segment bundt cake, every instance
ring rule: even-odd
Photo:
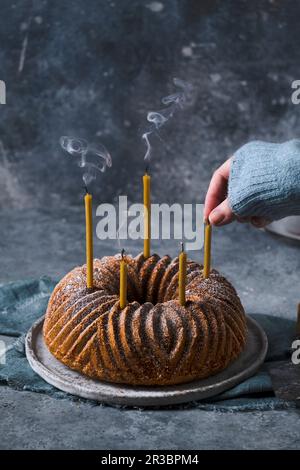
[[[112,256],[94,260],[94,289],[86,289],[86,266],[76,267],[58,283],[49,301],[44,324],[44,337],[48,348],[57,359],[66,365],[90,377],[104,381],[136,385],[171,385],[204,378],[224,369],[241,353],[246,341],[246,320],[244,310],[233,286],[215,270],[211,271],[209,278],[203,279],[203,267],[196,262],[187,261],[186,306],[181,306],[178,300],[178,258],[171,260],[169,256],[160,257],[156,254],[147,259],[141,254],[135,258],[125,256],[128,266],[128,305],[121,311],[119,303],[119,276],[120,256]]]

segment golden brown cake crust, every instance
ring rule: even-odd
[[[154,255],[145,260],[142,254],[134,258],[126,256],[128,267],[128,306],[121,311],[119,304],[119,274],[120,256],[112,256],[94,260],[94,287],[91,291],[86,288],[86,266],[75,268],[58,283],[50,298],[44,324],[44,339],[51,353],[64,364],[90,377],[110,382],[138,385],[172,385],[203,378],[222,370],[240,354],[246,342],[246,320],[244,310],[233,286],[214,269],[207,280],[203,278],[203,266],[188,260],[187,268],[186,307],[181,307],[178,301],[178,258],[172,260],[167,256]]]

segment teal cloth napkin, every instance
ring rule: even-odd
[[[45,312],[50,295],[57,281],[45,277],[35,280],[13,282],[6,284],[0,284],[0,335],[13,336],[17,338],[7,351],[5,364],[0,364],[0,384],[9,386],[19,390],[46,393],[57,398],[65,398],[82,401],[95,405],[93,401],[78,398],[57,389],[43,380],[30,368],[25,355],[24,340],[26,332],[37,319],[42,316]],[[293,321],[274,316],[256,314],[251,316],[263,327],[268,337],[269,348],[265,363],[257,374],[231,389],[213,398],[178,406],[179,408],[194,407],[207,410],[222,411],[245,411],[290,408],[296,405],[292,402],[288,402],[275,398],[270,377],[265,364],[270,361],[284,360],[290,358],[290,349],[295,330],[295,322]]]

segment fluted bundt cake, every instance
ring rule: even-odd
[[[181,306],[178,301],[178,277],[179,263],[178,258],[171,260],[169,256],[154,255],[146,260],[142,254],[134,258],[125,256],[128,266],[128,305],[121,311],[119,303],[119,276],[120,256],[112,256],[94,260],[94,289],[86,289],[86,266],[75,268],[60,281],[50,298],[44,324],[44,339],[51,353],[64,364],[90,377],[110,382],[140,385],[171,385],[204,378],[226,368],[241,352],[245,344],[246,334],[246,320],[244,310],[233,286],[214,269],[208,279],[203,279],[203,267],[196,262],[187,261],[186,306]]]

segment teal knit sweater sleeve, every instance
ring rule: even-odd
[[[259,216],[264,217],[272,221],[291,215],[300,215],[300,140],[295,139],[284,143],[278,144],[254,141],[242,146],[234,155],[231,167],[228,191],[229,203],[234,213],[242,217],[253,216]]]

